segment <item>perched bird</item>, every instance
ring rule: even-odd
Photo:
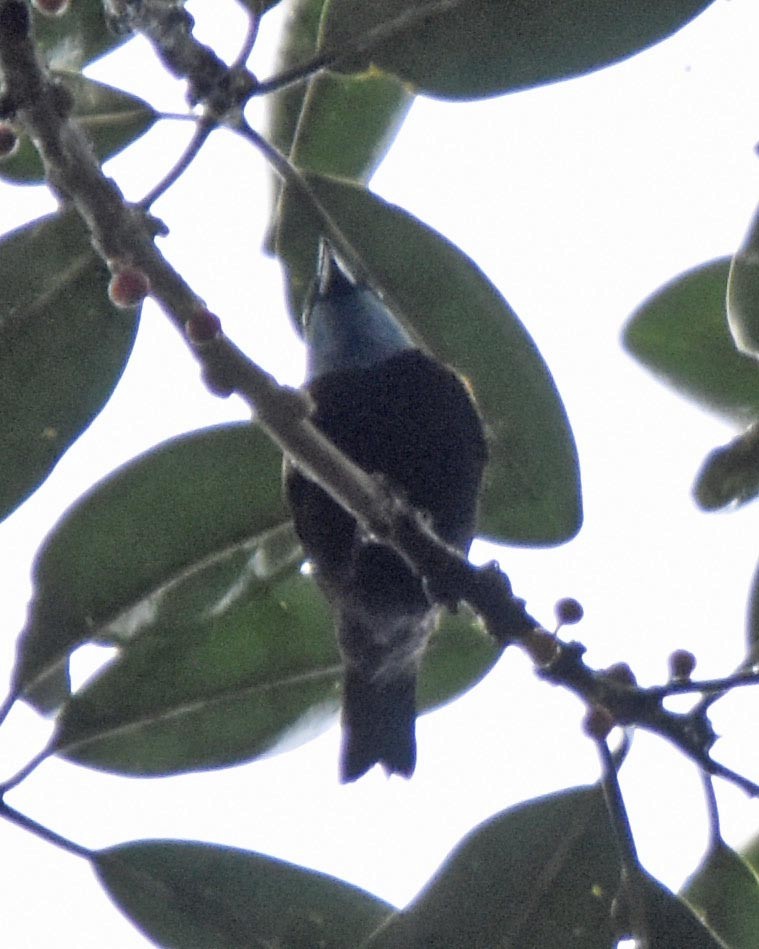
[[[466,554],[475,530],[478,496],[487,453],[481,420],[469,392],[457,374],[417,347],[374,290],[348,277],[325,244],[319,278],[306,312],[307,386],[315,407],[312,421],[364,470],[380,476],[411,505],[428,515],[438,535]],[[344,663],[341,781],[354,781],[379,762],[387,772],[410,776],[415,768],[416,681],[423,653],[441,612],[428,600],[422,582],[394,550],[368,539],[351,516],[314,483],[289,464],[285,480],[286,494],[299,538],[335,616],[338,640]]]

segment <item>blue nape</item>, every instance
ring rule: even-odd
[[[356,285],[342,270],[331,252],[326,250],[323,257],[320,285],[314,296],[305,326],[306,342],[308,347],[307,380],[312,380],[333,372],[372,367],[405,350],[416,348],[405,330],[371,288]]]

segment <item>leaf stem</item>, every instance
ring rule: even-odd
[[[73,855],[89,860],[93,858],[93,851],[55,832],[13,808],[0,798],[0,817],[5,819],[19,826],[38,837],[60,848]]]
[[[598,739],[596,744],[602,763],[602,786],[608,812],[616,842],[621,864],[620,886],[626,899],[626,905],[633,934],[644,945],[648,945],[648,927],[645,898],[643,887],[643,872],[639,862],[637,850],[620,786],[614,757],[605,739]]]
[[[166,176],[148,192],[139,203],[139,207],[147,211],[178,179],[189,167],[199,153],[212,131],[216,128],[218,123],[210,119],[205,118],[198,120],[198,125],[189,144],[180,158]]]
[[[33,757],[30,761],[8,780],[0,784],[0,798],[9,791],[20,784],[43,762],[52,754],[53,750],[52,742],[51,742]]]

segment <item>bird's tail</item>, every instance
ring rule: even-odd
[[[407,777],[413,773],[416,760],[415,722],[416,712],[416,673],[406,670],[389,674],[372,675],[361,669],[349,667],[345,671],[343,703],[343,732],[340,765],[340,778],[343,783],[357,780],[376,763],[380,763],[388,774],[397,773]]]

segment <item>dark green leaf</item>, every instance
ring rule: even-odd
[[[414,98],[395,78],[376,73],[356,78],[341,77],[327,74],[318,77],[309,85],[289,157],[297,167],[335,177],[361,181],[367,180],[379,164],[398,131]]]
[[[43,482],[65,451],[102,409],[123,372],[135,338],[139,315],[113,307],[106,296],[110,273],[94,251],[84,227],[73,212],[45,217],[6,235],[0,243],[0,395],[0,518],[8,515]]]
[[[722,415],[742,423],[753,422],[759,415],[759,363],[737,351],[727,326],[725,307],[725,296],[730,262],[729,258],[722,258],[697,267],[676,278],[643,303],[630,319],[624,331],[623,341],[627,349],[649,369],[687,397]]]
[[[194,625],[161,623],[162,614],[184,614],[175,602],[149,621],[156,630],[144,632],[110,665],[62,708],[52,749],[81,764],[132,775],[158,775],[230,765],[310,739],[332,723],[338,707],[341,664],[330,615],[313,582],[296,572],[272,582],[256,577],[254,551],[247,548],[201,572],[196,600],[205,599],[206,608]],[[208,580],[208,571],[218,575]]]
[[[60,717],[52,748],[81,763],[116,771],[154,774],[220,766],[252,758],[278,746],[304,741],[331,721],[338,706],[341,666],[330,615],[312,581],[296,572],[302,557],[281,501],[279,452],[262,432],[248,425],[230,425],[178,438],[134,461],[100,483],[63,518],[40,553],[35,568],[35,591],[21,643],[15,682],[21,691],[65,670],[65,659],[78,644],[91,640],[121,645],[121,655],[65,705]],[[475,629],[472,617],[450,618],[432,643],[422,684],[422,706],[445,702],[483,676],[499,652]]]
[[[522,804],[486,821],[463,839],[422,892],[405,911],[397,914],[365,945],[374,949],[492,949],[497,946],[513,946],[522,949],[609,949],[617,945],[609,913],[618,887],[620,873],[615,843],[608,821],[602,794],[596,787],[565,791]]]
[[[395,74],[425,93],[448,98],[472,98],[499,94],[575,76],[628,57],[673,33],[710,5],[711,0],[582,0],[532,0],[528,3],[499,0],[473,0],[421,4],[419,0],[385,0],[371,4],[361,0],[329,0],[321,36],[322,48],[345,50],[344,68],[350,72],[366,68],[370,63]],[[357,41],[371,28],[411,13],[407,26],[362,56],[351,56]],[[443,11],[413,18],[421,6]]]
[[[37,678],[66,658],[78,644],[104,635],[108,625],[181,575],[235,545],[242,545],[288,520],[280,488],[281,455],[267,436],[250,424],[239,424],[216,427],[172,440],[127,464],[98,484],[69,510],[53,530],[35,560],[33,596],[20,642],[14,682],[18,691],[27,691]]]
[[[315,53],[319,24],[325,0],[297,0],[289,5],[287,19],[283,26],[274,60],[274,76],[278,75],[310,60]],[[308,86],[307,82],[299,82],[267,96],[267,139],[281,152],[289,155]]]
[[[759,494],[759,424],[755,423],[728,444],[715,449],[707,456],[697,476],[694,488],[694,494],[699,505],[705,510],[710,511],[719,509],[731,504],[739,505],[751,500]]]
[[[357,77],[339,76],[327,73],[316,75],[308,82],[288,87],[268,97],[269,115],[269,140],[299,168],[362,182],[368,180],[386,152],[402,123],[413,99],[409,90],[395,78],[376,71]],[[315,53],[318,26],[324,0],[300,0],[292,9],[283,34],[275,75],[307,61]],[[268,242],[272,250],[278,223],[276,206]],[[288,201],[283,207],[285,213],[290,206]],[[279,181],[274,192],[279,195]]]
[[[688,905],[657,880],[644,872],[639,879],[638,899],[642,902],[636,915],[640,915],[645,926],[645,949],[701,949],[729,949],[699,918]],[[622,899],[618,905],[617,914],[621,917],[623,912]],[[635,933],[640,940],[644,935]]]
[[[381,160],[401,125],[413,99],[394,78],[378,73],[357,78],[322,75],[313,80],[304,102],[290,158],[298,168],[359,182],[367,181]],[[272,222],[272,233],[287,232],[300,225],[302,217],[297,199],[290,200],[287,193],[278,200]],[[295,324],[299,325],[301,301],[289,299],[290,308]],[[312,233],[312,240],[319,239]]]
[[[759,354],[759,210],[756,211],[740,247],[732,259],[728,281],[727,294],[727,311],[729,327],[737,348],[748,355],[757,358]]]
[[[755,949],[759,932],[759,878],[747,863],[720,840],[708,853],[695,874],[689,878],[682,891],[682,895],[698,914],[724,941],[732,949]]]
[[[436,232],[395,205],[388,204],[362,187],[316,175],[308,175],[308,182],[321,207],[354,250],[354,263],[365,273],[416,338],[444,362],[456,367],[471,383],[490,436],[490,458],[482,506],[480,531],[497,541],[525,544],[556,544],[575,535],[582,520],[578,462],[572,433],[562,404],[550,374],[534,344],[512,309],[470,258]],[[299,215],[289,215],[287,233],[281,230],[278,251],[285,261],[293,298],[301,302],[314,275],[317,235],[324,224],[304,201],[299,202]]]
[[[749,843],[749,844],[742,848],[741,853],[742,858],[757,875],[759,875],[759,835],[755,835]],[[755,587],[759,587],[759,565],[755,575]]]
[[[338,879],[267,856],[228,847],[186,841],[148,840],[121,845],[94,853],[92,862],[99,879],[121,910],[156,945],[178,949],[247,949],[266,946],[287,949],[353,949],[392,912],[392,907],[368,893]]]
[[[127,36],[118,34],[109,29],[104,16],[102,0],[73,0],[64,15],[57,17],[45,16],[33,10],[34,34],[50,65],[58,69],[76,70],[124,42]]]
[[[82,128],[87,132],[99,160],[104,161],[131,143],[150,128],[157,118],[157,114],[148,103],[123,91],[71,72],[59,73],[55,76],[72,95],[74,105],[72,114]],[[36,183],[44,180],[44,169],[36,149],[26,135],[21,135],[18,151],[11,157],[0,163],[0,178],[13,182]]]
[[[462,607],[456,615],[445,613],[440,630],[433,637],[425,655],[420,678],[417,704],[420,711],[425,711],[450,701],[473,686],[486,675],[500,657],[502,650],[484,631],[476,617]]]
[[[292,571],[301,562],[296,540],[289,528],[276,534],[281,557],[275,578],[268,573],[267,537],[256,546],[232,551],[212,560],[122,618],[120,640],[126,644],[121,655],[63,707],[52,748],[78,763],[122,773],[155,775],[230,765],[307,741],[332,723],[338,707],[342,669],[331,617],[312,580]],[[447,701],[480,679],[498,658],[498,651],[464,615],[449,619],[433,639],[424,664],[420,693],[420,709]]]

